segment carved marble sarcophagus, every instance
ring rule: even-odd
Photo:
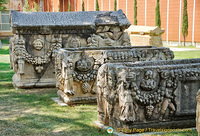
[[[110,12],[106,11],[76,12],[17,12],[13,11],[11,17],[11,23],[14,35],[15,35],[10,41],[10,53],[11,67],[14,69],[15,73],[13,77],[13,84],[15,87],[22,88],[47,87],[55,87],[56,82],[55,79],[54,56],[53,51],[60,48],[68,48],[91,47],[118,46],[130,46],[130,40],[128,34],[124,30],[130,26],[130,23],[122,11],[121,9],[117,11]]]
[[[115,63],[120,62],[124,63],[129,62],[143,61],[158,60],[169,60],[173,59],[174,55],[172,51],[167,48],[163,47],[159,48],[151,46],[141,47],[113,47],[91,48],[61,49],[55,51],[56,57],[55,56],[56,63],[55,61],[56,70],[57,86],[59,90],[58,93],[59,97],[67,104],[82,103],[89,103],[96,102],[96,79],[98,70],[101,65],[105,63]]]
[[[151,131],[162,128],[168,129],[171,128],[182,128],[193,127],[195,126],[196,104],[196,96],[197,92],[200,87],[200,59],[189,59],[187,60],[180,60],[158,61],[140,62],[137,64],[128,63],[124,64],[120,63],[109,63],[102,65],[99,69],[97,77],[97,86],[98,96],[97,100],[98,106],[98,119],[102,124],[108,125],[125,133],[132,133],[136,132],[135,129],[142,129],[145,131]]]
[[[198,134],[198,136],[200,136],[200,88],[197,94],[197,98],[195,99],[197,99],[197,103],[196,116],[196,127]]]

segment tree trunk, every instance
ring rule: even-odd
[[[184,37],[184,48],[185,46],[185,35]]]

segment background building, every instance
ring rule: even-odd
[[[176,42],[176,44],[180,44],[183,40],[182,32],[181,28],[182,24],[183,2],[183,0],[160,0],[161,27],[165,29],[165,33],[162,36],[163,41],[166,41],[166,44],[171,44],[172,42]],[[85,11],[94,11],[96,8],[96,0],[26,0],[29,2],[30,8],[34,8],[33,2],[37,3],[40,11],[49,12],[59,12],[68,11],[69,3],[71,4],[71,11],[81,11],[82,7],[82,2],[84,2]],[[194,45],[200,41],[200,1],[194,0],[188,0],[188,24],[189,22],[188,36],[186,37],[186,41]],[[156,0],[137,0],[138,20],[138,25],[153,26],[155,25],[155,12]],[[123,11],[131,22],[133,25],[134,19],[134,0],[117,0],[117,9],[122,9]],[[109,11],[114,10],[114,0],[98,0],[99,6],[100,11]],[[8,5],[9,9],[20,10],[18,11],[23,11],[23,5],[25,4],[25,0],[14,0],[10,0]],[[2,26],[5,26],[5,29],[8,29],[7,25],[3,23],[4,18],[1,16],[5,16],[4,11],[0,16],[1,23],[1,27],[0,32],[4,29]],[[7,24],[7,19],[6,22]]]

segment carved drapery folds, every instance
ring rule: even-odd
[[[104,124],[109,125],[115,128],[128,128],[130,129],[140,127],[138,128],[143,128],[148,127],[149,122],[153,128],[173,128],[190,127],[194,126],[195,108],[192,104],[195,105],[195,101],[190,101],[196,97],[196,93],[200,84],[200,64],[199,66],[200,59],[193,60],[159,61],[141,62],[137,64],[126,64],[120,63],[116,64],[112,63],[108,63],[103,65],[99,68],[97,79],[98,101],[98,120]],[[186,121],[191,122],[184,126],[180,124],[181,120],[183,124]],[[190,113],[190,118],[186,117]],[[107,94],[115,94],[113,95],[105,95]],[[177,125],[172,125],[174,123]]]
[[[132,62],[150,60],[167,60],[173,58],[173,53],[167,48],[143,47],[139,48],[129,47],[107,47],[102,48],[91,48],[69,49],[61,49],[55,52],[56,56],[56,72],[57,86],[59,89],[58,94],[66,103],[71,104],[76,103],[75,98],[78,102],[87,103],[86,97],[90,103],[91,98],[95,103],[96,99],[96,95],[97,89],[96,85],[97,73],[99,68],[102,64],[112,62],[112,63],[125,62]],[[107,81],[112,85],[107,85],[111,87],[113,86],[111,81],[113,73],[111,69],[110,73],[110,79]],[[144,51],[151,56],[149,57],[140,54],[144,54]],[[159,55],[151,55],[154,54],[159,51]],[[147,85],[152,84],[148,82]]]

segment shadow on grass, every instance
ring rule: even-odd
[[[45,115],[33,114],[29,114],[23,117],[17,117],[17,119],[12,121],[6,120],[0,120],[0,135],[22,135],[20,136],[29,135],[47,135],[58,136],[62,135],[69,136],[105,136],[107,132],[104,132],[99,129],[92,126],[86,124],[81,117],[75,118],[66,117],[50,116]]]
[[[7,82],[8,83],[0,83],[0,97],[1,95],[0,103],[0,135],[10,136],[13,135],[22,135],[20,136],[29,135],[50,135],[54,136],[54,135],[58,136],[62,135],[69,136],[104,136],[107,134],[101,131],[93,126],[93,121],[96,120],[97,113],[96,110],[96,106],[84,105],[86,106],[67,107],[63,107],[59,106],[52,101],[51,98],[56,96],[56,92],[57,90],[53,88],[49,89],[33,89],[23,90],[21,89],[17,90],[13,89],[11,83]],[[91,111],[87,112],[82,111],[82,109],[89,110],[87,109],[92,109]],[[5,90],[4,88],[11,88]]]

